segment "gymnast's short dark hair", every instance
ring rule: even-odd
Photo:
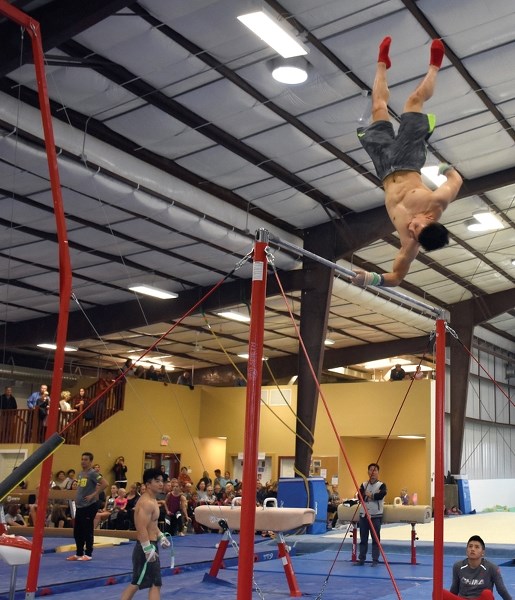
[[[157,468],[149,468],[144,471],[142,477],[142,481],[145,485],[146,484],[150,483],[152,480],[163,477],[163,474],[161,470]]]
[[[449,237],[447,228],[439,223],[431,223],[422,229],[418,237],[418,241],[424,249],[426,251],[436,250],[445,246],[449,243]]]
[[[469,543],[473,541],[477,542],[481,545],[483,550],[485,550],[485,544],[482,538],[478,535],[475,535],[471,536],[467,543],[467,547]]]

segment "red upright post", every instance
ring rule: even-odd
[[[51,401],[47,426],[47,439],[56,431],[58,415],[58,410],[64,364],[64,347],[66,342],[72,281],[65,217],[62,200],[61,189],[46,79],[40,27],[39,23],[4,0],[0,0],[0,13],[6,16],[27,31],[31,39],[41,115],[53,201],[59,251],[59,291],[60,295],[54,364],[51,392]],[[44,522],[52,464],[52,454],[43,463],[38,496],[38,516],[36,520],[26,588],[26,598],[35,598],[42,545]]]
[[[255,483],[257,475],[257,468],[262,371],[267,264],[265,250],[268,244],[268,232],[261,228],[257,233],[254,247],[251,306],[251,319],[249,337],[249,355],[247,373],[247,382],[244,455],[243,470],[243,495],[241,513],[240,546],[238,566],[237,600],[252,600],[252,588],[254,557],[255,509]]]
[[[435,477],[434,500],[434,553],[433,576],[433,600],[442,600],[443,580],[443,540],[444,502],[444,466],[445,390],[446,368],[445,354],[446,332],[445,320],[439,319],[436,322],[436,384],[435,407]]]

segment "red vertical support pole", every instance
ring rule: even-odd
[[[416,523],[412,522],[411,525],[412,528],[411,533],[411,562],[412,566],[417,564],[416,555],[416,542],[418,538],[417,539],[416,529],[415,527]]]
[[[223,559],[229,543],[229,536],[228,532],[224,532],[223,537],[219,545],[214,559],[210,569],[209,574],[212,577],[216,577],[219,571],[223,565]]]
[[[4,0],[0,0],[0,13],[6,16],[26,30],[31,39],[41,115],[53,201],[58,243],[59,265],[59,313],[56,337],[56,347],[51,392],[51,402],[47,425],[47,439],[56,431],[58,415],[58,410],[64,364],[64,348],[67,336],[69,306],[72,284],[72,278],[65,218],[62,199],[58,165],[46,79],[40,27],[39,23]],[[38,499],[38,515],[35,526],[26,587],[26,598],[35,598],[42,546],[44,523],[52,465],[52,454],[43,462]]]
[[[439,319],[436,322],[436,383],[435,406],[435,478],[434,501],[434,553],[433,576],[433,600],[442,600],[443,580],[443,540],[444,504],[444,461],[445,401],[446,364],[445,357],[446,333],[445,320]]]
[[[255,502],[255,485],[251,484],[256,480],[257,470],[262,373],[262,368],[267,267],[265,250],[268,244],[269,236],[267,230],[261,229],[257,231],[254,247],[251,304],[251,319],[249,337],[249,355],[247,373],[247,381],[243,478],[244,486],[241,512],[240,547],[238,566],[237,600],[251,600],[254,562]]]
[[[278,535],[279,540],[278,543],[278,556],[281,560],[286,577],[290,592],[290,597],[301,597],[302,594],[298,586],[296,578],[291,561],[291,559],[285,541],[283,534],[279,532]]]

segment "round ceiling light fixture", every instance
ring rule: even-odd
[[[290,85],[300,84],[306,81],[308,77],[308,62],[302,57],[294,57],[287,59],[274,59],[271,63],[272,76],[276,81]]]

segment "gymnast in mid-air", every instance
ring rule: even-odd
[[[448,244],[448,231],[439,221],[448,204],[456,198],[462,183],[461,175],[449,164],[440,165],[439,173],[446,175],[447,181],[433,191],[422,182],[421,171],[426,159],[426,143],[435,126],[435,115],[422,113],[423,103],[433,96],[437,74],[441,66],[445,52],[443,42],[438,39],[432,41],[429,68],[423,80],[408,98],[404,106],[397,136],[389,119],[388,106],[389,92],[386,73],[391,65],[389,54],[391,38],[386,36],[380,45],[376,71],[372,92],[372,122],[369,126],[358,129],[358,138],[373,162],[376,172],[384,187],[386,210],[400,238],[401,247],[394,260],[392,272],[381,274],[359,270],[351,282],[359,286],[376,285],[392,287],[401,283],[422,246],[426,251],[438,249]]]

